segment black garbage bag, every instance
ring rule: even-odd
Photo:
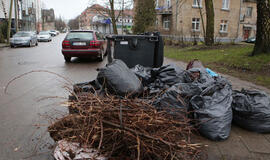
[[[162,82],[164,85],[171,86],[178,83],[185,83],[185,72],[187,71],[178,66],[174,64],[168,64],[170,65],[163,66],[159,68],[154,68],[151,73],[152,77],[160,82]]]
[[[239,126],[245,129],[256,132],[261,133],[270,133],[270,96],[265,93],[266,92],[252,90],[254,91],[252,91],[243,89],[240,93],[240,91],[234,91],[233,94],[233,101],[232,105],[233,113],[233,122]]]
[[[159,109],[163,109],[168,107],[171,108],[183,109],[188,110],[189,102],[190,98],[195,95],[199,95],[202,91],[201,88],[197,85],[190,83],[180,83],[175,85],[174,85],[171,87],[154,102],[154,106]]]
[[[82,92],[89,92],[94,93],[98,91],[98,92],[102,90],[102,87],[97,80],[93,80],[93,81],[81,83],[74,84],[73,86],[73,90],[75,94]]]
[[[197,82],[202,88],[206,88],[210,85],[215,82],[217,78],[215,78],[208,74],[206,70],[203,68],[191,68],[193,69],[189,69],[188,72],[187,76],[184,77],[186,82]],[[221,77],[220,80],[222,79]]]
[[[148,89],[150,90],[150,94],[153,94],[158,93],[161,91],[169,88],[176,84],[181,83],[187,83],[192,81],[186,81],[190,76],[188,71],[184,70],[180,67],[174,64],[170,64],[170,65],[159,67],[161,68],[153,68],[151,72],[151,78],[153,79],[151,83],[147,85]]]
[[[99,69],[99,72],[97,78],[98,82],[104,86],[110,93],[122,96],[139,94],[143,92],[143,87],[141,82],[138,78],[126,65],[123,61],[119,60],[113,60],[113,62],[109,64],[107,64],[105,68],[103,68]]]
[[[203,90],[201,94],[193,97],[190,101],[191,107],[193,110],[194,118],[198,124],[198,129],[201,134],[206,137],[212,140],[218,141],[225,140],[229,137],[231,129],[232,115],[232,110],[231,106],[232,100],[232,89],[231,85],[227,81],[222,78],[220,78],[210,84],[208,82],[208,87]]]
[[[146,67],[140,66],[142,65],[137,65],[131,69],[133,73],[135,73],[138,78],[142,81],[143,86],[146,86],[153,82],[155,80],[151,75],[152,68]]]

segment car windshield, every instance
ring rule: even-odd
[[[93,37],[93,33],[91,32],[72,32],[68,34],[66,38],[67,40],[78,39],[89,40],[93,40],[94,38]]]
[[[47,32],[40,32],[39,35],[49,35],[49,33]]]
[[[26,32],[21,32],[17,33],[13,36],[16,37],[30,37],[32,35],[30,33]]]

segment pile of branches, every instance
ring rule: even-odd
[[[74,114],[70,114],[63,118],[57,121],[49,127],[50,136],[56,141],[63,140],[79,143],[83,146],[88,146],[97,149],[101,154],[114,159],[132,159],[151,160],[168,159],[172,160],[185,159],[202,159],[202,149],[200,144],[196,144],[191,141],[192,133],[194,129],[190,124],[190,121],[187,117],[187,112],[180,110],[158,111],[152,106],[151,101],[135,98],[120,98],[109,95],[101,96],[97,96],[96,94],[89,93],[85,94],[77,95],[75,99],[70,102],[70,109],[72,109]]]

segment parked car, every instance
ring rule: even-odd
[[[38,37],[38,41],[43,41],[47,42],[52,41],[52,39],[50,33],[47,31],[42,31],[38,34],[37,39]]]
[[[54,37],[58,35],[56,31],[55,30],[52,30],[50,31],[49,32],[52,37]]]
[[[255,43],[256,42],[256,38],[254,37],[250,37],[252,38],[249,38],[245,41],[248,43]]]
[[[22,46],[26,46],[30,47],[33,46],[37,46],[38,44],[37,36],[34,32],[28,31],[20,31],[16,33],[10,40],[10,45],[13,49],[13,47]]]
[[[107,41],[101,33],[94,31],[90,31],[86,30],[82,31],[78,31],[70,31],[66,36],[62,43],[62,53],[66,62],[70,62],[72,57],[97,57],[99,61],[103,61],[105,53],[106,53],[107,45]]]

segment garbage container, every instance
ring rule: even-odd
[[[156,33],[146,33],[142,35],[111,35],[106,37],[108,41],[108,62],[110,63],[114,59],[119,59],[123,61],[127,64],[127,66],[131,68],[138,64],[139,64],[145,67],[160,67],[163,65],[164,53],[164,47],[162,38],[158,32],[154,32]]]

